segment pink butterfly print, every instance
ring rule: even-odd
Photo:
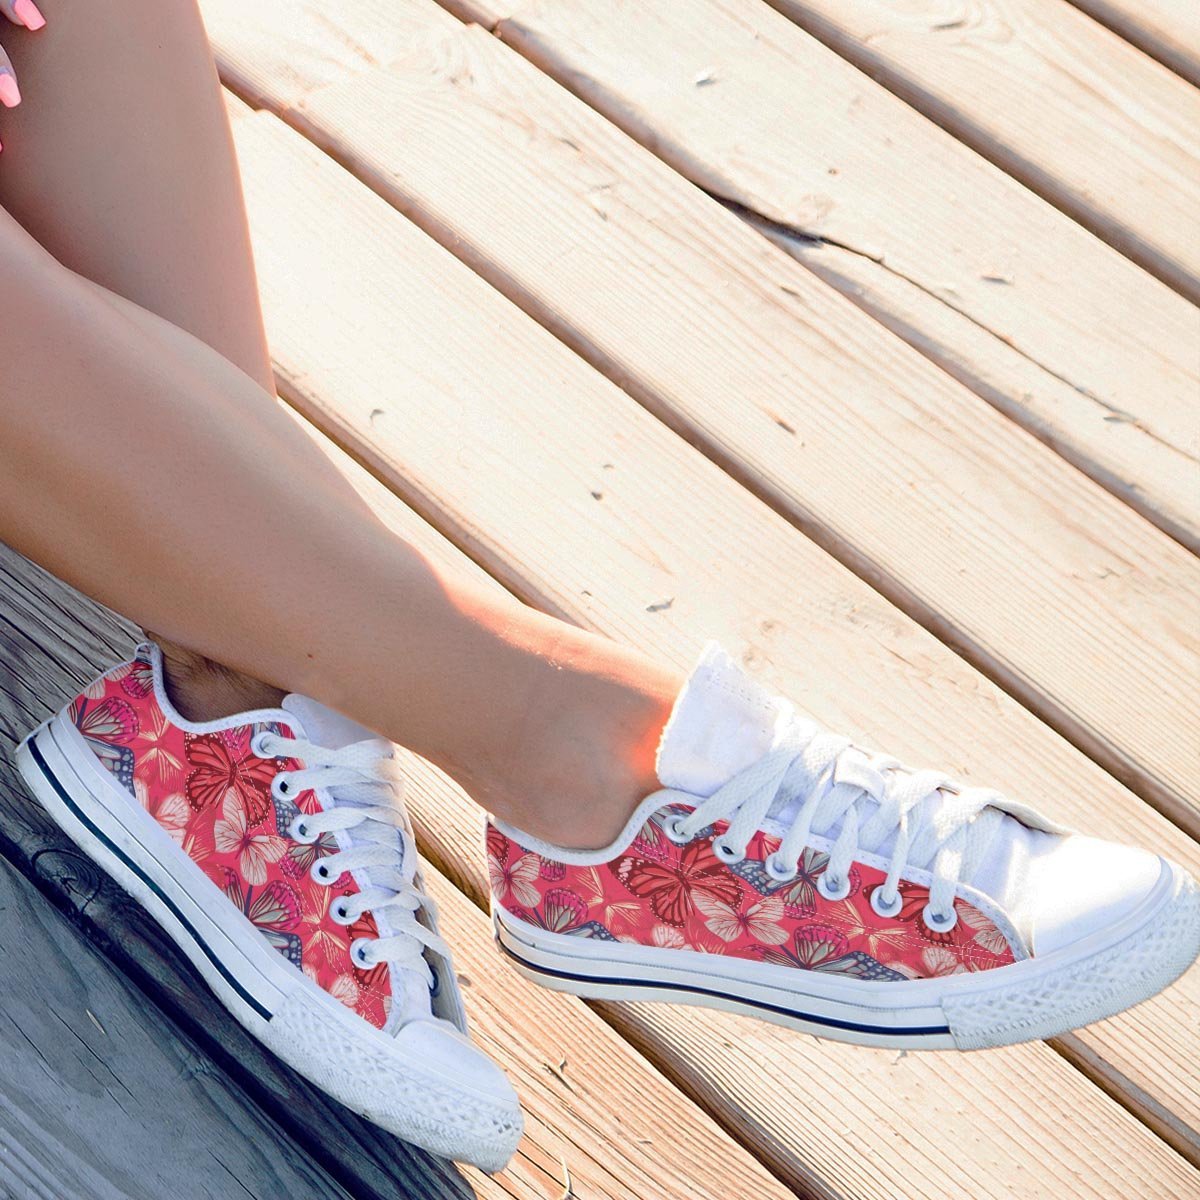
[[[538,855],[526,852],[514,861],[502,862],[493,857],[489,856],[489,877],[493,891],[499,903],[507,907],[511,901],[524,908],[535,908],[539,902],[540,894],[535,884],[540,875],[540,861]]]

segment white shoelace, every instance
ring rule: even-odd
[[[794,717],[771,750],[699,804],[692,813],[668,823],[668,834],[685,842],[718,819],[730,822],[724,834],[713,839],[714,853],[730,865],[743,860],[749,840],[772,816],[786,829],[780,844],[764,865],[768,875],[781,883],[795,877],[810,834],[824,835],[841,821],[826,870],[816,886],[827,899],[843,899],[850,889],[849,870],[861,850],[872,853],[893,841],[886,881],[870,895],[872,906],[880,916],[895,916],[903,905],[897,886],[906,866],[930,870],[930,898],[923,917],[931,929],[946,933],[957,921],[953,902],[959,881],[970,881],[1004,815],[990,806],[1003,797],[995,790],[961,785],[938,771],[908,769],[892,757],[868,754],[845,739]]]
[[[350,926],[369,910],[388,933],[375,938],[359,937],[351,943],[351,958],[363,970],[382,962],[418,972],[432,988],[435,978],[424,956],[426,948],[449,958],[449,948],[443,939],[420,922],[415,914],[424,909],[432,921],[437,916],[434,902],[416,885],[414,874],[417,852],[399,807],[392,802],[401,783],[393,768],[393,747],[383,739],[369,739],[335,749],[267,732],[258,735],[256,750],[266,756],[294,758],[306,764],[302,769],[277,773],[272,787],[290,801],[307,789],[324,789],[334,805],[316,813],[298,813],[286,833],[300,843],[313,843],[321,833],[349,832],[351,845],[314,861],[311,876],[319,883],[331,886],[344,871],[376,868],[369,885],[351,896],[338,897],[329,908],[337,923]],[[353,801],[340,800],[332,789],[353,790]]]

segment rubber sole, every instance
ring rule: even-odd
[[[145,908],[194,965],[220,1001],[236,1020],[277,1056],[331,1096],[389,1132],[443,1156],[471,1162],[492,1173],[503,1168],[514,1153],[523,1128],[516,1096],[497,1097],[472,1086],[471,1080],[431,1066],[428,1053],[405,1054],[406,1034],[417,1022],[391,1035],[373,1028],[287,963],[147,813],[114,781],[85,746],[75,727],[60,714],[31,733],[16,749],[16,765],[30,790],[66,835],[106,873]]]
[[[1052,1037],[1105,1018],[1152,997],[1179,977],[1200,956],[1200,892],[1189,874],[1163,859],[1159,882],[1139,908],[1112,927],[1056,953],[983,972],[900,982],[861,981],[740,959],[552,933],[522,921],[494,903],[493,924],[498,946],[521,975],[550,989],[601,1000],[662,1001],[696,1005],[752,1016],[817,1036],[862,1045],[909,1050],[981,1049]]]

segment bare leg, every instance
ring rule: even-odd
[[[218,299],[190,308],[167,284],[184,269],[147,266],[118,281],[125,259],[146,257],[146,239],[133,228],[113,261],[76,246],[88,224],[61,210],[55,222],[40,208],[46,195],[71,193],[70,171],[50,149],[96,117],[96,100],[145,69],[144,20],[170,12],[189,33],[176,39],[173,25],[154,34],[163,46],[189,47],[196,80],[177,63],[128,103],[186,108],[179,87],[215,98],[210,65],[196,50],[191,0],[117,0],[98,14],[47,1],[49,28],[17,49],[26,105],[5,120],[4,202],[60,256],[87,269],[89,280],[67,269],[0,212],[0,274],[14,303],[0,328],[0,536],[82,589],[203,656],[273,686],[306,691],[439,763],[492,810],[548,838],[587,845],[611,839],[637,798],[654,786],[653,751],[680,678],[641,656],[495,595],[447,579],[381,526],[268,393],[257,309],[248,303],[246,324],[227,327],[230,308]],[[166,127],[143,168],[152,175],[181,170],[180,148],[212,145],[214,179],[235,198],[228,224],[210,248],[232,273],[235,293],[253,285],[235,179],[219,152],[223,137]],[[50,57],[54,23],[81,22],[97,40],[123,26],[125,37]],[[89,281],[92,277],[146,301],[241,361],[244,371],[181,329]],[[105,140],[108,126],[149,119],[117,108],[104,111],[80,149]],[[94,180],[74,180],[80,209],[95,204]],[[128,203],[119,179],[108,182],[113,207]],[[168,220],[158,249],[169,258],[174,237]],[[104,163],[85,153],[83,171],[104,172]],[[60,77],[78,106],[59,105]]]
[[[13,33],[5,40],[24,90],[25,104],[5,116],[5,150],[0,177],[0,203],[66,266],[194,334],[270,390],[274,390],[232,143],[216,74],[194,0],[114,0],[97,7],[48,1],[42,6],[49,24],[34,37]],[[279,702],[279,691],[160,637],[171,697],[185,714],[197,720]]]

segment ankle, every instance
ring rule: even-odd
[[[199,722],[218,719],[254,709],[278,707],[285,695],[281,690],[245,675],[176,644],[155,638],[162,650],[164,683],[168,697],[178,712],[187,720]]]
[[[557,845],[574,849],[594,849],[606,846],[618,836],[641,801],[658,787],[655,752],[683,680],[677,673],[636,655],[623,662],[579,665],[557,662],[557,675],[528,710],[519,738],[515,739],[502,770],[460,781],[481,806],[523,831]]]

